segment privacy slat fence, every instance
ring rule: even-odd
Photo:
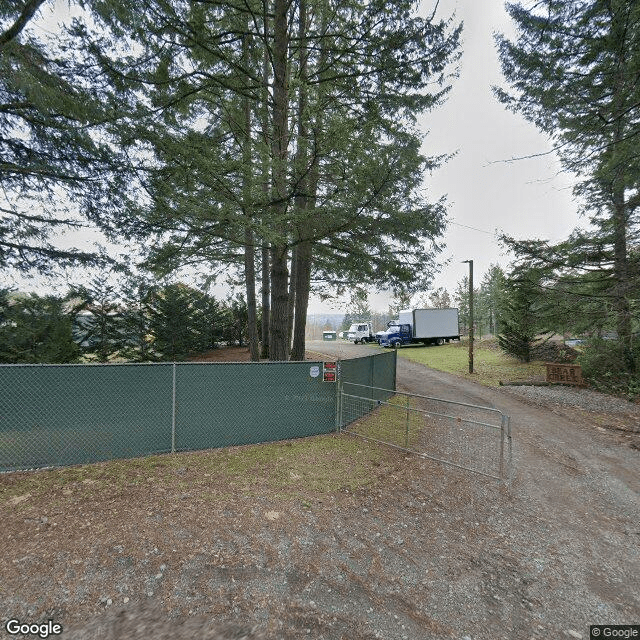
[[[268,363],[180,363],[81,365],[0,365],[0,471],[78,464],[105,460],[273,441],[328,433],[338,427],[338,382],[323,381],[323,361]],[[338,369],[341,379],[395,389],[396,354],[390,352],[340,362]]]

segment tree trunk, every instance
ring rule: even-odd
[[[251,361],[260,361],[260,351],[258,339],[257,324],[256,280],[255,275],[254,235],[251,229],[248,225],[245,229],[244,261],[245,273],[248,325],[248,335]]]
[[[629,185],[625,175],[628,171],[626,154],[619,152],[624,145],[628,134],[624,124],[629,121],[625,116],[628,106],[625,76],[629,69],[631,62],[627,46],[619,46],[616,51],[616,75],[614,92],[612,98],[612,114],[616,122],[613,133],[613,144],[611,148],[610,168],[611,174],[613,250],[614,257],[613,266],[615,283],[614,290],[614,304],[618,341],[625,347],[626,365],[630,371],[635,369],[632,346],[631,312],[629,303],[630,279],[627,240],[629,229],[628,206],[625,197],[625,191]],[[615,13],[612,17],[612,34],[619,43],[624,44],[627,40],[626,28],[630,25],[624,20],[619,20]],[[625,10],[620,10],[621,17],[627,15]]]
[[[264,203],[269,202],[270,180],[270,159],[267,151],[269,140],[269,76],[270,58],[268,46],[269,34],[268,2],[263,2],[264,10],[263,76],[261,120],[262,136],[262,190]],[[262,338],[261,357],[265,359],[270,357],[269,339],[270,333],[270,270],[271,266],[269,242],[263,241],[261,249],[261,279],[262,319],[261,328]]]
[[[262,341],[261,358],[269,358],[270,302],[270,249],[268,243],[262,243],[261,264],[262,262],[261,275],[262,281],[261,286],[262,308]]]
[[[289,281],[288,319],[287,334],[287,344],[289,349],[291,349],[294,318],[295,314],[295,306],[297,281],[296,277],[298,255],[297,246],[294,246],[291,253],[291,257]]]
[[[271,249],[271,302],[270,325],[270,360],[277,361],[287,360],[289,355],[288,338],[288,311],[289,307],[288,282],[289,278],[287,264],[287,256],[288,252],[286,247],[278,246]]]
[[[296,248],[297,256],[295,310],[295,326],[291,356],[291,360],[304,360],[305,356],[305,334],[310,285],[312,258],[312,243],[308,239],[299,243]]]
[[[310,225],[316,202],[316,195],[319,179],[319,172],[317,152],[317,139],[312,159],[309,154],[308,99],[307,91],[308,71],[308,53],[305,43],[307,32],[307,11],[306,0],[299,0],[299,18],[300,70],[299,74],[300,86],[298,109],[298,129],[297,164],[299,176],[299,195],[296,201],[296,209],[303,221],[298,227],[298,243],[296,247],[295,302],[295,320],[291,360],[305,360],[305,337],[312,268],[313,245],[310,239],[314,230]],[[322,105],[319,106],[314,132],[320,132],[322,128]],[[326,57],[326,48],[321,44],[319,68],[324,69]],[[318,88],[316,100],[321,101],[323,92]],[[326,18],[322,17],[322,31],[326,28]]]
[[[288,98],[287,65],[288,35],[287,14],[288,0],[274,0],[273,92],[272,115],[273,128],[272,133],[272,190],[273,208],[277,224],[284,224],[287,208],[287,182],[288,130],[287,116]],[[270,359],[276,361],[287,360],[289,354],[288,335],[288,275],[287,262],[288,250],[286,234],[272,246],[270,341],[269,339]],[[283,233],[283,229],[278,229],[278,233]]]
[[[619,341],[630,349],[631,345],[631,312],[628,299],[629,287],[629,276],[627,242],[627,228],[628,224],[623,193],[614,196],[613,231],[614,237],[613,241],[614,247],[614,276],[615,280],[614,295],[614,305],[616,316],[616,325]]]
[[[260,361],[257,327],[255,260],[255,249],[254,236],[252,228],[253,220],[252,191],[252,148],[251,125],[251,109],[248,95],[243,98],[244,122],[243,158],[243,191],[245,223],[244,256],[245,281],[247,306],[248,336],[251,361]],[[250,64],[248,34],[245,34],[242,41],[243,63],[247,69]]]

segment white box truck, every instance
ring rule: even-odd
[[[460,340],[458,321],[458,310],[454,308],[446,308],[444,309],[416,309],[399,311],[398,325],[391,325],[381,338],[380,345],[386,347],[390,346],[395,347],[406,344],[419,343],[440,345],[451,340]]]

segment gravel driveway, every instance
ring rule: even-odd
[[[169,638],[241,638],[351,640],[511,640],[589,638],[589,624],[640,624],[640,453],[636,448],[637,409],[629,405],[592,411],[545,398],[523,398],[521,388],[491,389],[399,359],[398,386],[406,391],[496,407],[510,415],[514,442],[514,478],[510,487],[398,451],[385,450],[375,482],[365,487],[351,487],[347,476],[341,489],[326,495],[304,487],[295,496],[246,493],[235,487],[215,487],[220,498],[206,499],[202,475],[193,468],[166,469],[177,481],[168,488],[134,480],[106,488],[70,484],[67,490],[54,488],[46,501],[29,507],[29,498],[9,492],[22,474],[4,474],[0,484],[13,497],[0,500],[5,535],[0,563],[0,618],[30,621],[54,620],[64,624],[63,640]],[[316,342],[307,348],[346,357],[371,352],[370,347]]]

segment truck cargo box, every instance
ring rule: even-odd
[[[399,316],[401,323],[407,323],[412,325],[414,339],[418,340],[434,338],[459,338],[458,315],[458,310],[455,308],[446,308],[444,309],[417,309],[400,311]]]

